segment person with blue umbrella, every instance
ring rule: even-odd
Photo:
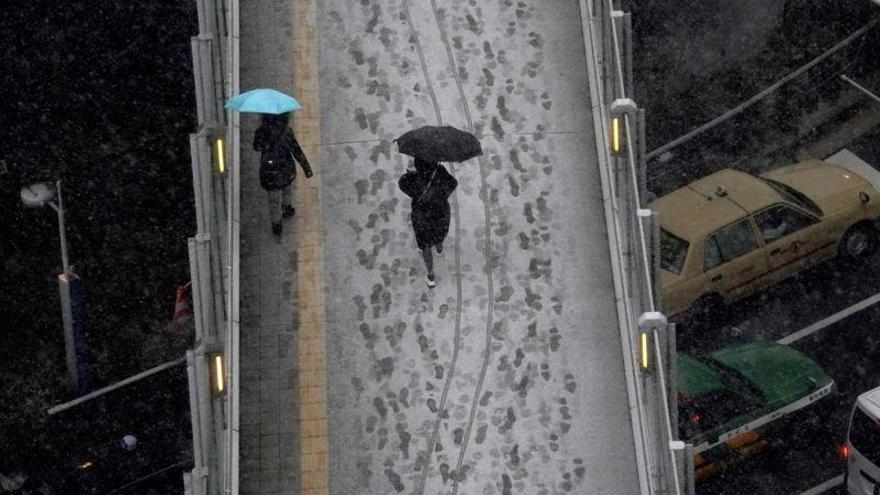
[[[255,132],[253,144],[254,149],[260,152],[260,185],[267,193],[270,221],[273,234],[280,238],[283,229],[282,220],[293,216],[295,212],[292,202],[292,185],[296,175],[296,161],[302,167],[306,178],[311,178],[313,174],[309,163],[289,125],[289,112],[301,109],[301,105],[292,97],[271,89],[257,89],[238,95],[227,102],[226,107],[243,112],[258,113],[262,114],[261,126]]]
[[[293,97],[273,89],[261,88],[248,91],[234,97],[227,101],[225,108],[235,110],[243,113],[278,114],[288,113],[302,108],[301,104]]]

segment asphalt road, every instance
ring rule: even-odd
[[[834,380],[838,388],[836,394],[808,409],[785,419],[785,426],[773,440],[778,443],[771,450],[725,473],[698,486],[698,494],[737,494],[742,493],[763,494],[798,493],[836,476],[842,472],[843,466],[837,452],[844,439],[849,412],[858,394],[880,384],[880,372],[875,364],[880,358],[880,337],[876,330],[880,322],[880,306],[872,306],[791,345],[815,359]]]
[[[784,420],[784,427],[773,440],[776,445],[767,452],[697,486],[698,494],[763,494],[800,493],[842,473],[843,465],[837,453],[844,438],[849,412],[857,395],[880,384],[880,367],[875,365],[880,359],[880,304],[875,304],[795,342],[791,345],[816,360],[837,383],[837,394]],[[880,292],[880,251],[857,265],[834,259],[809,269],[763,292],[732,305],[725,321],[720,321],[713,336],[694,340],[680,339],[679,348],[690,352],[712,350],[734,342],[761,339],[778,340],[826,318]],[[876,129],[846,146],[869,163],[880,163],[880,129]],[[838,488],[828,493],[844,493]]]
[[[56,467],[64,480],[61,492],[68,495],[88,494],[133,493],[148,495],[182,493],[182,471],[191,468],[191,432],[185,368],[178,366],[73,407],[50,418],[50,425],[55,437],[53,445],[59,456]],[[126,435],[134,435],[138,440],[136,448],[130,451],[123,450],[117,443]],[[87,461],[93,465],[87,469],[77,469]]]

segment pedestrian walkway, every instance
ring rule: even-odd
[[[245,495],[264,495],[300,493],[299,419],[296,347],[296,290],[297,278],[294,229],[291,220],[285,220],[283,234],[279,243],[271,231],[265,192],[260,187],[258,175],[259,157],[252,147],[253,135],[260,119],[252,114],[241,114],[241,283],[240,444],[240,494]],[[259,87],[271,87],[293,95],[292,47],[293,2],[289,0],[250,0],[241,3],[240,48],[241,52],[240,78],[242,91]]]
[[[304,98],[321,103],[318,114],[295,114],[298,138],[318,166],[308,198],[298,177],[297,224],[287,225],[280,244],[271,237],[250,143],[256,120],[243,116],[241,490],[245,494],[328,492],[305,478],[307,449],[328,441],[329,493],[344,495],[520,493],[634,494],[639,491],[617,316],[577,0],[538,3],[413,0],[323,0],[312,12],[318,44],[304,47],[293,20],[306,2],[252,0],[241,3],[242,90],[266,86],[292,92],[321,89]],[[429,290],[409,222],[409,199],[396,187],[409,159],[397,153],[393,138],[424,124],[444,124],[471,131],[481,139],[484,157],[448,166],[460,185],[452,197],[453,218],[443,257],[435,259],[438,287]],[[306,334],[326,335],[328,439],[304,442],[305,388],[317,384],[297,370]],[[299,87],[293,88],[294,73],[315,66],[320,84],[298,73]],[[303,199],[323,212],[304,219]],[[303,317],[315,299],[326,302]],[[305,255],[310,246],[320,246],[320,254]],[[322,326],[307,327],[320,314]],[[320,123],[320,134],[305,130]]]

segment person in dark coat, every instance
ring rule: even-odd
[[[254,149],[261,152],[260,179],[261,186],[267,191],[269,215],[273,233],[279,237],[283,229],[281,221],[294,215],[295,210],[292,204],[292,185],[296,175],[296,167],[294,161],[298,162],[303,169],[306,178],[311,178],[313,174],[309,163],[288,124],[290,114],[274,115],[264,113],[260,127],[255,132],[253,144]]]
[[[438,255],[442,254],[444,240],[448,233],[451,215],[448,197],[458,185],[457,180],[440,164],[415,158],[415,170],[409,170],[399,180],[399,188],[412,199],[411,220],[417,243],[427,268],[426,283],[429,288],[433,288],[436,284],[433,268],[433,258],[431,248],[435,247]]]

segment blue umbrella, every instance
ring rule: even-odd
[[[281,114],[301,109],[301,105],[295,98],[275,90],[262,88],[248,91],[229,99],[224,108],[236,110],[241,112],[276,114]]]

